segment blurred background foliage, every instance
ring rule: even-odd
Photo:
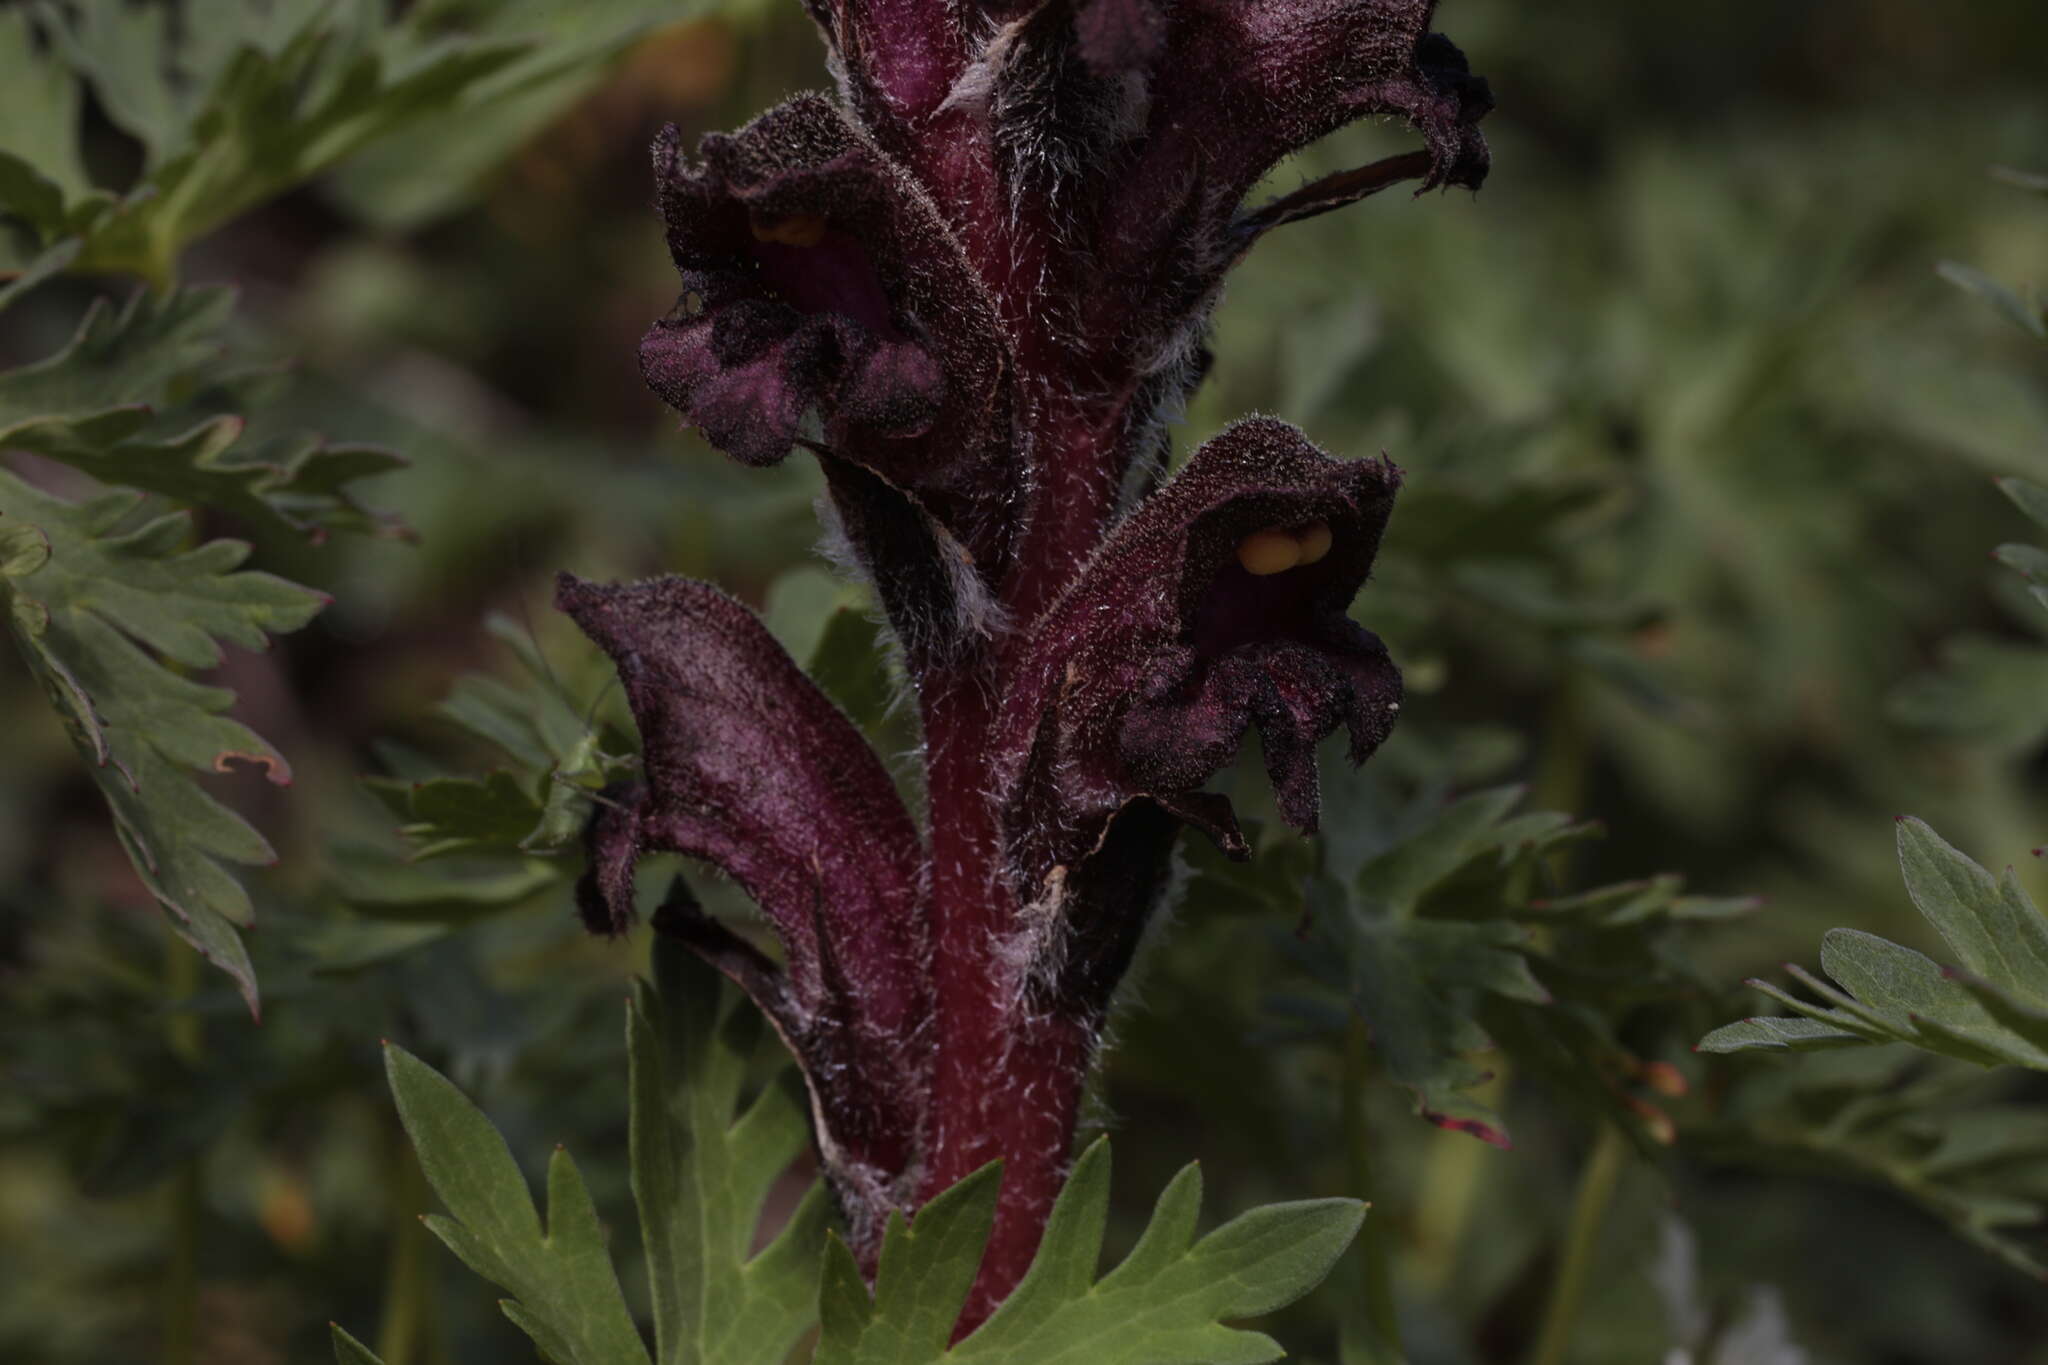
[[[1118,1021],[1095,1117],[1115,1133],[1126,1236],[1174,1169],[1201,1158],[1216,1211],[1370,1186],[1376,1206],[1357,1260],[1273,1330],[1307,1359],[1383,1360],[1357,1326],[1363,1300],[1390,1292],[1416,1365],[1536,1360],[1561,1265],[1587,1284],[1569,1349],[1547,1361],[1847,1362],[2048,1363],[2048,1292],[1949,1232],[1997,1203],[2048,1196],[2047,1082],[1886,1049],[1785,1059],[1693,1055],[1707,1028],[1768,1007],[1737,987],[1846,923],[1942,955],[1899,882],[1890,816],[1909,811],[2043,899],[2048,670],[2039,611],[1987,552],[2028,529],[1992,476],[2048,480],[2048,347],[1936,274],[1950,260],[2027,292],[2048,278],[2048,201],[1986,168],[2048,168],[2048,11],[2027,0],[1702,5],[1450,0],[1440,20],[1495,86],[1495,172],[1479,197],[1383,198],[1292,228],[1239,271],[1217,316],[1214,376],[1189,411],[1178,449],[1253,409],[1288,417],[1337,453],[1389,452],[1410,477],[1361,618],[1388,638],[1411,685],[1397,742],[1334,795],[1323,849],[1271,834],[1249,876],[1191,848],[1189,891]],[[166,274],[236,286],[235,349],[292,361],[248,437],[306,431],[401,452],[410,465],[360,486],[413,537],[306,540],[209,512],[205,531],[255,541],[253,564],[333,596],[313,625],[217,671],[297,774],[288,790],[242,775],[205,778],[281,855],[249,879],[264,1020],[165,934],[57,720],[19,666],[0,679],[0,1356],[17,1361],[314,1361],[338,1318],[395,1365],[525,1359],[526,1344],[412,1219],[429,1202],[381,1085],[378,1038],[404,1042],[470,1091],[528,1160],[569,1142],[608,1215],[626,1208],[620,1001],[646,945],[587,940],[567,909],[564,785],[596,780],[633,746],[595,656],[547,606],[552,574],[708,576],[759,606],[796,654],[832,671],[896,753],[916,738],[876,692],[860,597],[814,556],[813,471],[740,472],[684,432],[638,381],[633,344],[675,291],[649,200],[645,147],[666,120],[693,139],[828,78],[797,4],[423,0],[406,12],[409,61],[459,32],[483,52],[449,104],[376,139],[292,145],[282,178],[183,165],[179,138],[218,135],[181,107],[154,144],[103,94],[79,102],[79,171],[125,197],[72,193],[15,263],[54,277],[0,317],[0,367],[55,352],[93,299]],[[1488,820],[1575,816],[1467,839],[1418,871],[1409,848],[1459,795],[1507,784]],[[1407,903],[1454,927],[1388,950],[1360,873],[1408,856]],[[1417,1046],[1343,1002],[1363,963],[1411,967]],[[1276,187],[1407,144],[1400,129],[1351,129],[1275,173]],[[490,819],[448,827],[435,776],[505,772]],[[1510,1135],[1505,1151],[1412,1118],[1417,1098]],[[18,474],[75,497],[90,484],[31,456],[5,457]],[[199,174],[240,215],[202,222],[177,188]],[[1646,903],[1569,895],[1667,874]],[[1954,1154],[1969,1123],[1994,1134],[1974,1167]],[[179,262],[151,245],[204,230]]]

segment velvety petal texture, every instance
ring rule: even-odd
[[[706,136],[694,161],[684,156],[674,129],[666,130],[655,148],[660,207],[684,291],[676,309],[641,342],[641,364],[650,385],[715,445],[749,464],[771,464],[790,452],[807,413],[817,412],[824,442],[906,488],[946,488],[986,449],[986,432],[1006,363],[992,303],[926,194],[826,99],[805,95],[765,114],[737,134]]]
[[[919,1117],[915,1101],[928,1050],[921,840],[884,767],[858,732],[801,670],[747,608],[709,585],[677,577],[609,587],[562,575],[556,602],[612,657],[642,736],[644,779],[609,791],[586,834],[591,865],[578,890],[579,905],[592,928],[618,933],[634,914],[634,864],[648,852],[675,852],[702,859],[731,876],[762,909],[785,952],[781,971],[672,901],[667,928],[693,940],[755,996],[806,1066],[821,1124],[819,1136],[843,1203],[861,1230],[895,1203]]]
[[[1399,472],[1385,460],[1332,460],[1285,423],[1258,418],[1234,426],[1198,450],[1182,471],[1131,513],[1030,633],[1002,705],[999,773],[1014,873],[1030,881],[1075,864],[1103,839],[1109,819],[1134,799],[1146,798],[1206,828],[1229,848],[1239,846],[1227,803],[1198,800],[1200,786],[1233,758],[1248,726],[1258,729],[1282,812],[1295,826],[1313,830],[1319,813],[1315,744],[1341,725],[1350,730],[1352,762],[1363,762],[1390,732],[1402,696],[1399,676],[1379,639],[1350,620],[1346,609],[1369,574],[1399,483]]]

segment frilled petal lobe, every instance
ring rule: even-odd
[[[1435,0],[1047,0],[992,35],[961,100],[981,110],[1003,187],[994,197],[950,196],[945,203],[978,204],[983,224],[970,233],[991,276],[1032,291],[1028,303],[1006,298],[1011,315],[1022,317],[1018,347],[1029,386],[1034,328],[1062,350],[1069,391],[1127,404],[1138,429],[1199,381],[1190,344],[1230,270],[1266,231],[1415,179],[1425,188],[1481,185],[1489,164],[1480,122],[1492,106],[1491,92],[1449,40],[1430,31]],[[1349,123],[1375,115],[1403,118],[1421,134],[1421,149],[1332,175],[1264,203],[1246,206],[1247,195],[1284,159]],[[1104,482],[1114,488],[1123,469],[1111,467]]]
[[[1424,187],[1456,183],[1477,189],[1489,166],[1486,144],[1476,125],[1494,105],[1486,81],[1473,75],[1462,53],[1444,36],[1430,31],[1437,0],[1197,0],[1176,54],[1212,81],[1185,79],[1173,83],[1173,114],[1232,127],[1231,169],[1255,177],[1283,157],[1349,122],[1370,115],[1399,115],[1421,132],[1432,162]],[[1256,100],[1251,117],[1231,118],[1223,102]]]
[[[925,193],[824,97],[802,96],[761,116],[737,134],[706,136],[694,161],[683,156],[675,129],[666,130],[655,146],[660,209],[685,292],[675,311],[648,333],[641,345],[641,368],[651,386],[714,444],[749,464],[773,463],[791,450],[806,412],[817,410],[829,444],[907,489],[946,488],[985,449],[982,437],[1006,363],[993,305]]]
[[[1234,756],[1247,727],[1258,729],[1283,814],[1300,828],[1313,829],[1319,810],[1315,744],[1342,724],[1350,730],[1352,761],[1364,761],[1389,734],[1401,694],[1399,676],[1378,639],[1349,620],[1346,608],[1369,574],[1400,478],[1385,460],[1340,461],[1322,454],[1290,425],[1258,418],[1234,426],[1195,452],[1183,471],[1132,511],[1031,631],[1002,712],[1000,801],[1018,870],[1028,884],[1075,862],[1103,840],[1110,819],[1141,797],[1204,828],[1229,846],[1238,838],[1226,801],[1198,789]]]
[[[785,949],[786,965],[779,976],[673,906],[670,925],[755,994],[802,1060],[818,1106],[821,1144],[851,1214],[890,1207],[883,1187],[905,1173],[919,1116],[906,1111],[926,1063],[920,1030],[928,1010],[920,897],[922,842],[885,769],[855,728],[801,671],[748,609],[707,584],[674,577],[626,585],[596,585],[565,574],[558,581],[557,603],[613,660],[642,736],[644,781],[608,792],[589,831],[590,869],[577,893],[592,929],[618,931],[633,914],[633,863],[643,854],[669,850],[705,860],[725,871],[759,904]]]

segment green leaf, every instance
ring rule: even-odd
[[[330,850],[337,892],[346,903],[364,915],[380,920],[416,924],[462,924],[519,905],[560,884],[562,870],[553,861],[528,857],[517,862],[452,859],[424,864],[395,858],[382,848],[340,843]]]
[[[1522,789],[1500,786],[1444,805],[1435,793],[1370,816],[1376,826],[1399,833],[1379,842],[1354,879],[1331,874],[1356,854],[1323,847],[1325,872],[1304,877],[1261,874],[1271,884],[1306,884],[1305,900],[1283,908],[1316,927],[1314,938],[1275,934],[1276,946],[1333,996],[1286,995],[1269,1001],[1290,1035],[1344,1047],[1354,1019],[1363,1024],[1386,1077],[1410,1091],[1419,1116],[1504,1147],[1508,1139],[1499,1116],[1470,1093],[1491,1078],[1473,1054],[1498,1048],[1579,1098],[1597,1113],[1635,1127],[1661,1122],[1657,1111],[1620,1091],[1612,1077],[1639,1073],[1643,1063],[1621,1039],[1621,1023],[1642,1004],[1694,986],[1666,939],[1687,922],[1724,919],[1756,910],[1755,899],[1684,897],[1680,877],[1665,875],[1566,894],[1538,895],[1555,873],[1556,854],[1598,830],[1556,812],[1516,812]],[[1224,868],[1199,879],[1206,894],[1229,884],[1240,899],[1271,902],[1271,893],[1237,886]],[[1364,812],[1331,809],[1331,828],[1364,818]],[[1367,799],[1361,791],[1338,787],[1356,803]]]
[[[527,56],[547,67],[590,60],[578,44],[558,56],[530,39],[435,32],[435,6],[388,7],[370,0],[327,3],[237,1],[204,7],[138,6],[119,0],[81,0],[71,6],[40,5],[0,30],[0,78],[15,77],[25,92],[14,102],[37,113],[34,137],[10,138],[0,168],[0,204],[35,228],[46,246],[65,236],[79,240],[78,270],[135,273],[160,286],[171,283],[184,247],[266,199],[305,182],[365,147],[455,108],[468,91]],[[141,178],[118,198],[84,185],[77,148],[79,83],[87,84],[109,118],[143,143]],[[30,38],[36,28],[75,77],[63,87]]]
[[[1701,1052],[1730,1053],[1749,1050],[1775,1051],[1804,1050],[1864,1045],[1868,1041],[1863,1034],[1846,1031],[1818,1020],[1803,1018],[1758,1017],[1723,1026],[1704,1036],[1696,1046]]]
[[[520,1169],[492,1123],[446,1079],[400,1047],[386,1045],[386,1072],[404,1125],[432,1187],[454,1216],[427,1218],[428,1227],[467,1265],[514,1296],[502,1305],[507,1316],[533,1339],[544,1356],[560,1365],[631,1365],[649,1358],[624,1299],[606,1249],[605,1235],[582,1179],[565,1151],[557,1147],[548,1167],[548,1222],[544,1229]]]
[[[1108,1210],[1110,1155],[1106,1138],[1084,1152],[1054,1206],[1042,1244],[1025,1279],[989,1320],[949,1351],[944,1344],[973,1279],[993,1214],[1000,1167],[984,1167],[929,1203],[909,1226],[894,1218],[885,1239],[873,1299],[866,1294],[850,1255],[834,1240],[820,1297],[823,1327],[815,1365],[915,1365],[953,1361],[1006,1365],[1256,1365],[1284,1355],[1277,1342],[1262,1334],[1224,1324],[1283,1308],[1319,1284],[1357,1232],[1366,1207],[1340,1198],[1259,1208],[1194,1241],[1202,1185],[1198,1167],[1188,1166],[1168,1185],[1138,1243],[1121,1264],[1097,1281],[1096,1275]]]
[[[480,778],[434,778],[412,782],[375,777],[366,782],[405,822],[400,833],[417,844],[413,856],[418,860],[482,850],[513,851],[534,829],[542,813],[542,800],[513,774],[501,771]]]
[[[2048,551],[2031,545],[2007,543],[1995,548],[1994,557],[2001,563],[2030,579],[2039,582],[2048,582]]]
[[[704,0],[654,7],[641,0],[498,0],[474,15],[469,40],[494,39],[528,44],[514,60],[468,85],[443,109],[414,120],[404,141],[389,140],[351,159],[336,177],[335,194],[346,206],[376,228],[408,233],[456,210],[474,198],[485,177],[602,82],[614,59],[654,24],[684,21],[731,6]]]
[[[1495,1145],[1507,1146],[1505,1131],[1495,1112],[1462,1094],[1490,1079],[1490,1073],[1467,1059],[1469,1054],[1492,1048],[1493,1042],[1476,1020],[1472,996],[1490,993],[1536,1005],[1549,1005],[1552,996],[1534,977],[1521,951],[1528,932],[1505,921],[1394,920],[1357,905],[1329,907],[1328,923],[1351,975],[1348,985],[1351,1007],[1369,1028],[1373,1046],[1391,1078],[1414,1093],[1417,1113],[1436,1124],[1469,1132]]]
[[[1937,268],[1939,274],[1953,284],[1985,300],[2006,319],[2038,339],[2048,340],[2048,322],[2039,306],[2021,298],[2009,288],[1974,268],[1955,262],[1942,262]]]
[[[50,178],[53,191],[82,188],[85,178],[77,156],[77,121],[80,115],[79,89],[60,63],[37,51],[30,12],[24,7],[0,13],[0,71],[8,78],[0,83],[0,147]]]
[[[384,1365],[379,1357],[343,1329],[337,1324],[330,1324],[337,1365]]]
[[[1958,635],[1941,644],[1941,669],[1908,679],[1892,698],[1892,711],[1905,723],[2016,754],[2036,747],[2048,732],[2048,709],[2040,700],[2048,690],[2048,653],[2040,645],[1976,635]]]
[[[66,346],[40,362],[0,373],[0,447],[29,451],[73,466],[109,485],[125,486],[228,513],[251,527],[304,536],[339,530],[401,534],[399,524],[359,505],[344,486],[355,480],[403,468],[401,457],[368,446],[330,446],[307,434],[237,449],[245,425],[239,416],[180,406],[191,393],[223,383],[221,334],[235,303],[234,290],[217,286],[157,295],[139,290],[118,310],[97,299]]]
[[[0,437],[13,446],[34,426],[85,428],[84,440],[112,441],[143,429],[151,407],[164,401],[173,383],[194,375],[217,356],[221,345],[219,334],[234,309],[233,289],[216,286],[157,294],[137,290],[118,310],[105,299],[96,300],[67,344],[49,358],[0,374]]]
[[[400,832],[412,845],[413,863],[454,856],[510,859],[520,874],[552,881],[564,872],[528,855],[557,853],[577,842],[600,788],[632,770],[632,759],[604,750],[586,705],[575,703],[526,632],[506,617],[493,615],[486,628],[509,649],[525,676],[517,685],[476,673],[459,679],[438,711],[456,726],[504,754],[511,766],[478,776],[435,774],[403,778],[372,777],[365,781],[402,822]],[[397,870],[386,855],[354,847],[345,861],[350,900],[369,910],[372,902],[437,902],[444,898],[431,894],[432,872],[415,875]],[[460,908],[484,903],[452,884],[450,902]],[[450,883],[472,881],[465,872],[449,872]],[[517,880],[511,866],[491,881]],[[403,891],[395,898],[379,889],[392,887]]]
[[[1996,883],[1987,871],[1940,838],[1927,824],[1908,816],[1898,822],[1898,851],[1906,885],[1916,907],[1936,927],[1962,965],[1993,984],[2038,1001],[2048,1002],[2048,923],[2010,873]]]
[[[1563,591],[1550,582],[1549,566],[1538,560],[1477,559],[1455,564],[1450,579],[1462,591],[1531,624],[1554,630],[1589,629],[1603,627],[1634,628],[1655,617],[1656,609],[1643,600],[1590,598]]]
[[[1357,882],[1363,894],[1397,916],[1412,914],[1424,895],[1475,859],[1500,849],[1497,827],[1523,796],[1523,787],[1503,786],[1472,794],[1447,807],[1423,829],[1367,863]]]
[[[266,574],[236,570],[249,548],[235,541],[213,541],[188,550],[189,519],[175,514],[120,531],[141,500],[131,493],[109,493],[76,504],[61,501],[0,470],[0,518],[36,527],[47,553],[19,528],[9,531],[0,579],[16,644],[61,716],[112,810],[120,839],[142,880],[170,913],[173,928],[236,980],[253,1012],[258,1006],[253,970],[236,929],[253,919],[248,894],[221,863],[266,864],[276,860],[268,844],[248,823],[206,794],[190,770],[225,771],[237,763],[258,765],[275,784],[289,783],[290,770],[282,755],[246,727],[224,717],[234,694],[194,682],[172,668],[209,669],[221,661],[220,641],[260,650],[273,634],[303,627],[325,602],[318,594]]]
[[[2048,528],[2048,489],[2024,479],[2012,477],[2003,477],[1995,480],[1996,485],[2018,509],[2043,528]]]
[[[812,1322],[829,1209],[822,1186],[815,1183],[774,1241],[751,1258],[748,1253],[773,1184],[810,1143],[805,1104],[793,1071],[783,1067],[777,1080],[743,1103],[752,1060],[762,1040],[761,1016],[732,984],[682,946],[658,936],[653,944],[654,988],[640,988],[629,1010],[627,1032],[632,1094],[631,1167],[653,1298],[658,1365],[779,1365]]]
[[[1805,1058],[1798,1067],[1750,1069],[1739,1074],[1714,1121],[1688,1126],[1688,1148],[1704,1158],[1777,1168],[1820,1178],[1875,1183],[1895,1190],[1984,1250],[2036,1280],[2048,1274],[2036,1231],[2048,1220],[2048,1119],[2038,1107],[1983,1102],[1986,1083],[1903,1048],[1832,1052]]]
[[[83,244],[74,238],[59,243],[35,255],[0,286],[0,311],[44,281],[60,273],[76,259]],[[0,174],[4,174],[6,164],[0,160]]]
[[[1878,1017],[1898,1038],[1982,1064],[2004,1061],[2048,1070],[2048,1055],[1998,1025],[1940,965],[1919,953],[1862,931],[1836,928],[1823,937],[1822,968],[1850,994],[1865,1013]]]
[[[2048,924],[2009,871],[1999,879],[1947,843],[1922,821],[1904,816],[1896,824],[1900,864],[1909,896],[1963,965],[1961,970],[1945,967],[1919,953],[1862,931],[1834,928],[1822,940],[1822,966],[1835,985],[1794,967],[1789,971],[1824,1003],[1814,1003],[1760,982],[1749,983],[1802,1015],[1803,1019],[1754,1019],[1717,1029],[1698,1044],[1703,1051],[1801,1050],[1899,1042],[1986,1066],[2008,1064],[2048,1071]]]
[[[814,1365],[906,1365],[948,1359],[947,1342],[976,1275],[992,1224],[1001,1180],[1001,1163],[991,1163],[970,1174],[920,1208],[914,1225],[893,1211],[886,1227],[872,1301],[854,1291],[859,1279],[849,1252],[835,1235],[829,1253],[829,1288],[821,1289],[821,1336]],[[828,1294],[835,1307],[832,1318],[824,1318],[822,1304]]]

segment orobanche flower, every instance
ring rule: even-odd
[[[748,989],[804,1066],[820,1155],[861,1258],[871,1265],[885,1223],[994,1158],[1005,1162],[997,1224],[961,1329],[982,1320],[1027,1268],[1068,1162],[1083,1089],[1114,992],[1164,891],[1178,828],[1192,824],[1234,857],[1247,854],[1229,800],[1205,787],[1256,729],[1283,818],[1306,832],[1318,821],[1317,742],[1342,727],[1360,763],[1386,738],[1399,710],[1401,681],[1383,645],[1349,616],[1387,526],[1401,478],[1389,461],[1333,459],[1281,421],[1249,419],[1204,445],[1169,479],[1165,423],[1205,374],[1204,328],[1226,273],[1264,233],[1405,181],[1477,188],[1486,173],[1487,86],[1431,24],[1433,0],[806,0],[830,47],[840,95],[803,95],[687,155],[672,129],[655,144],[658,198],[683,295],[640,347],[647,382],[714,445],[748,464],[772,464],[801,446],[822,464],[838,531],[873,584],[904,655],[922,731],[926,815],[920,828],[867,742],[739,602],[680,578],[606,587],[563,576],[558,602],[615,661],[643,739],[643,778],[608,793],[591,824],[580,906],[594,931],[619,932],[634,917],[633,866],[644,853],[675,851],[717,866],[757,901],[782,947],[778,962],[702,913],[679,886],[655,918]],[[1249,207],[1244,198],[1277,162],[1347,122],[1375,114],[1404,117],[1424,146]]]

